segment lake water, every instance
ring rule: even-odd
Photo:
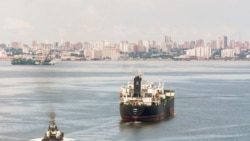
[[[244,61],[240,62],[234,61],[186,61],[182,62],[170,61],[99,61],[85,62],[59,62],[54,66],[16,66],[10,65],[10,62],[0,62],[0,141],[28,141],[35,138],[42,138],[48,127],[50,119],[49,115],[53,111],[56,115],[55,120],[60,130],[64,132],[65,137],[75,139],[78,141],[87,141],[91,140],[102,141],[167,141],[212,141],[248,141],[250,138],[250,61]],[[175,117],[156,123],[122,123],[119,113],[119,98],[120,86],[133,79],[136,70],[142,70],[144,80],[161,81],[165,81],[165,88],[171,89],[175,90]]]

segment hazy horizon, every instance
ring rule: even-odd
[[[0,0],[0,32],[1,34],[0,43],[7,43],[13,41],[20,41],[29,43],[35,40],[43,42],[46,41],[50,42],[63,40],[72,42],[81,41],[96,42],[94,41],[107,40],[117,42],[124,40],[131,42],[135,42],[139,40],[155,40],[159,42],[164,40],[164,35],[170,35],[174,41],[181,42],[188,40],[204,39],[206,42],[213,39],[217,40],[219,36],[227,35],[229,40],[250,40],[250,17],[246,14],[250,13],[249,5],[250,1],[244,0],[191,0],[187,1],[181,0],[123,0],[106,0],[104,1],[94,0],[14,0],[8,1],[4,0]]]

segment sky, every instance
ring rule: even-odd
[[[58,41],[83,42],[94,42],[103,40],[107,40],[113,42],[119,42],[125,40],[132,42],[136,42],[139,40],[154,40],[158,42],[163,42],[165,34],[171,36],[173,41],[181,42],[193,40],[204,39],[205,41],[216,40],[221,36],[227,35],[229,40],[239,40],[250,41],[250,0],[0,0],[0,43],[8,43],[14,41],[18,41],[26,43],[30,43],[34,40],[41,42],[54,42]]]

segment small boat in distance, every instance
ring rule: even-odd
[[[122,121],[127,122],[141,121],[144,122],[159,121],[164,119],[168,117],[174,116],[174,92],[175,91],[171,90],[164,89],[164,83],[161,82],[157,85],[150,81],[142,81],[142,74],[139,72],[137,72],[134,78],[134,82],[127,82],[129,83],[125,86],[121,86],[120,100],[120,114]]]

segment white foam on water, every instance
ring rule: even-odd
[[[32,139],[29,141],[42,141],[43,138],[34,138],[36,139]],[[63,141],[77,141],[74,139],[68,138],[64,138]]]
[[[32,139],[29,141],[42,141],[42,138],[37,138],[36,139]]]
[[[137,124],[141,124],[143,122],[139,121],[133,121],[131,122],[126,122],[127,125]]]
[[[143,122],[137,121],[132,122],[135,124],[139,124]]]

